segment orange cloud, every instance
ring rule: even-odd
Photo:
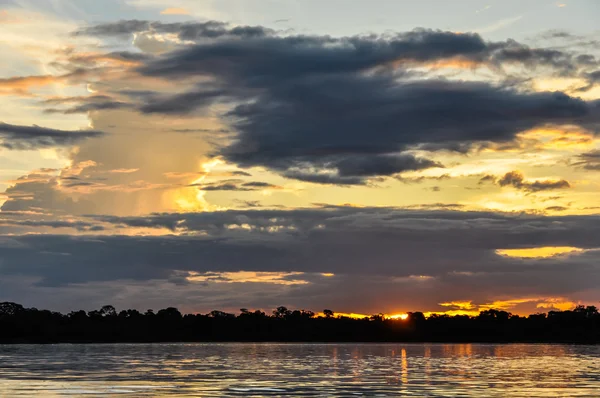
[[[573,309],[577,304],[577,303],[567,300],[563,298],[549,298],[542,302],[537,304],[536,308],[547,309],[557,309],[562,311],[569,310]]]
[[[100,66],[97,64],[104,64],[101,66],[111,66],[115,67],[119,66],[126,67],[133,67],[141,65],[141,61],[132,59],[128,59],[116,54],[111,54],[92,52],[82,52],[72,55],[70,53],[67,59],[68,63],[84,66]]]
[[[566,247],[539,247],[533,248],[511,249],[497,249],[496,253],[503,256],[518,258],[549,258],[559,256],[564,256],[574,254],[578,254],[584,252],[585,250],[580,248],[564,246]]]
[[[459,316],[476,316],[478,315],[480,311],[478,310],[450,310],[446,311],[436,311],[424,312],[424,317],[428,318],[433,315],[438,315]]]
[[[530,130],[517,135],[517,140],[521,145],[521,149],[529,148],[542,149],[564,150],[579,149],[587,149],[595,146],[596,141],[594,135],[590,132],[570,127],[564,127],[562,128],[545,128]]]
[[[368,318],[371,316],[369,315],[362,314],[356,313],[352,313],[334,312],[334,317],[345,317],[355,319],[359,319]],[[317,316],[325,317],[325,314],[321,312],[314,314]]]
[[[471,300],[467,301],[453,301],[449,302],[439,303],[440,306],[449,307],[454,307],[458,308],[462,310],[470,310],[474,308],[474,305],[473,305]]]
[[[30,96],[34,95],[29,91],[33,88],[37,88],[47,86],[53,84],[82,84],[91,72],[84,70],[78,70],[62,75],[39,75],[12,77],[0,79],[0,95],[9,95]]]
[[[136,172],[140,169],[138,168],[122,168],[118,169],[114,169],[109,171],[111,173],[127,174]]]
[[[535,303],[535,308],[551,310],[569,310],[574,308],[578,304],[563,297],[526,297],[524,298],[517,298],[502,300],[495,300],[491,302],[479,304],[473,304],[471,300],[454,301],[439,303],[440,306],[447,307],[454,307],[446,311],[434,311],[425,313],[425,316],[428,317],[434,314],[451,316],[460,315],[476,316],[482,311],[493,309],[509,311],[524,304],[529,304],[530,309]],[[532,310],[525,310],[522,315],[528,315]]]
[[[248,283],[246,282],[290,285],[307,284],[310,282],[300,279],[291,278],[305,274],[302,272],[258,272],[250,271],[224,272],[216,273],[212,272],[203,274],[191,271],[186,278],[189,282],[204,282],[227,283]]]
[[[23,22],[23,20],[13,15],[6,10],[0,10],[0,23],[3,24],[15,24]]]
[[[0,79],[0,95],[16,95],[27,96],[31,95],[28,90],[34,87],[39,87],[62,82],[62,78],[50,75],[41,75],[39,76],[32,76],[16,77]]]
[[[183,8],[175,7],[170,7],[172,8],[167,8],[161,11],[160,14],[163,15],[189,15],[190,13],[189,11]]]
[[[412,67],[419,68],[442,69],[475,69],[482,66],[482,62],[467,59],[460,57],[454,57],[454,58],[438,60],[425,63],[419,61],[402,59],[400,60],[394,60],[384,65],[394,68],[399,68]]]

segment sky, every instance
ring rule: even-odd
[[[535,1],[235,0],[0,0],[0,300],[59,311],[92,310],[110,303],[119,309],[176,307],[186,312],[287,307],[361,314],[419,312],[469,315],[492,307],[520,314],[570,309],[579,304],[596,305],[600,299],[600,57],[599,2],[592,0]]]

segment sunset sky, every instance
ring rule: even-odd
[[[55,310],[95,309],[105,304],[141,310],[174,306],[185,312],[236,311],[242,307],[269,311],[277,306],[364,314],[415,311],[461,313],[497,308],[521,314],[571,308],[577,304],[598,305],[600,293],[600,2],[593,0],[533,1],[249,0],[0,0],[0,300]]]

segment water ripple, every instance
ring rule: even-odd
[[[50,397],[97,396],[201,396],[205,397],[324,396],[336,397],[359,396],[450,397],[587,397],[600,395],[600,346],[541,345],[431,344],[148,344],[76,345],[60,344],[56,345],[0,345],[0,396],[15,397],[38,396]]]

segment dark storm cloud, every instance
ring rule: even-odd
[[[581,66],[572,54],[556,50],[530,48],[514,41],[486,42],[477,34],[460,34],[422,29],[394,35],[336,38],[321,36],[276,36],[216,41],[186,47],[146,62],[139,70],[142,74],[174,80],[193,77],[213,78],[186,92],[170,96],[149,97],[140,110],[151,113],[182,114],[201,111],[216,103],[235,105],[225,116],[237,136],[232,144],[221,149],[219,154],[243,167],[261,166],[274,170],[287,177],[314,182],[349,185],[365,183],[370,179],[439,165],[428,159],[417,160],[404,152],[409,149],[466,151],[490,142],[511,142],[520,131],[547,124],[576,124],[589,128],[598,127],[600,120],[599,105],[560,93],[535,93],[479,82],[419,78],[409,67],[443,60],[489,65],[496,68],[515,63],[529,68],[550,67],[562,74],[574,73]]]
[[[574,72],[578,69],[579,65],[576,58],[571,54],[560,50],[540,48],[531,48],[512,40],[510,40],[502,44],[500,49],[493,55],[492,62],[500,66],[509,63],[515,63],[524,65],[529,67],[544,66],[549,66],[563,73]]]
[[[523,260],[498,256],[496,249],[548,246],[573,246],[592,249],[600,247],[600,219],[596,216],[545,217],[499,213],[417,210],[377,208],[329,207],[324,208],[285,210],[233,210],[210,213],[157,214],[146,217],[95,217],[100,221],[122,227],[166,228],[185,233],[181,236],[144,237],[140,236],[5,236],[0,241],[1,271],[3,275],[27,275],[42,278],[42,284],[55,285],[124,279],[146,280],[153,279],[167,279],[179,272],[229,272],[242,271],[289,272],[293,271],[310,273],[331,272],[336,274],[390,278],[407,278],[413,275],[426,275],[440,281],[458,273],[465,275],[479,274],[487,284],[495,278],[505,279],[504,284],[496,284],[494,291],[504,295],[513,283],[520,284],[525,277],[530,283],[536,274],[540,281],[530,286],[530,295],[540,289],[557,292],[567,287],[580,289],[597,286],[600,276],[596,250],[576,256],[541,260]]]
[[[483,64],[501,67],[505,64],[518,64],[528,67],[547,66],[565,72],[578,68],[577,58],[574,54],[551,49],[529,47],[512,40],[504,42],[485,42],[479,34],[469,33],[460,34],[435,30],[417,29],[412,31],[383,36],[358,36],[338,38],[327,36],[276,36],[237,40],[218,41],[186,47],[149,62],[142,70],[145,74],[181,78],[203,74],[214,74],[229,80],[252,79],[251,83],[260,84],[278,79],[321,74],[355,73],[377,67],[402,67],[412,63],[422,64],[444,60],[470,62],[474,65]]]
[[[424,158],[420,158],[409,154],[389,155],[376,155],[362,154],[344,156],[330,155],[321,159],[306,157],[299,161],[289,164],[286,170],[282,170],[285,177],[316,183],[340,185],[349,185],[364,184],[369,177],[390,176],[402,172],[420,170],[435,167],[444,167],[440,163]],[[310,169],[316,166],[322,170],[330,170],[330,172],[314,172],[298,170],[304,166]]]
[[[525,181],[523,174],[516,171],[508,172],[502,177],[497,180],[497,184],[502,187],[507,186],[512,186],[518,189],[530,192],[535,192],[560,189],[571,188],[569,182],[563,179],[559,180],[538,180],[531,182]],[[486,181],[483,178],[482,181]]]
[[[144,113],[182,114],[191,112],[195,110],[204,108],[220,100],[230,97],[228,90],[220,89],[208,90],[204,89],[203,91],[186,93],[174,96],[160,98],[158,97],[153,98],[151,97],[148,98],[148,103],[139,108]]]
[[[270,29],[259,26],[237,26],[233,27],[226,23],[217,21],[197,22],[167,23],[146,21],[142,20],[123,20],[115,22],[89,26],[74,33],[74,35],[127,37],[135,33],[143,33],[143,32],[176,34],[180,40],[216,39],[223,36],[247,38],[261,37],[271,35],[275,32]]]
[[[26,126],[13,125],[0,122],[0,146],[8,149],[19,150],[27,150],[58,146],[72,145],[84,139],[98,137],[104,134],[103,132],[90,130],[72,131],[61,130],[41,127],[36,125]]]
[[[433,65],[441,61],[463,68],[485,65],[502,74],[506,65],[517,65],[529,70],[546,67],[553,74],[574,76],[596,64],[594,56],[549,48],[533,48],[515,41],[489,42],[477,34],[421,29],[396,34],[341,37],[309,35],[283,35],[262,27],[235,27],[216,21],[197,23],[167,23],[132,20],[86,27],[75,34],[102,36],[120,36],[143,32],[170,33],[187,40],[201,39],[192,44],[178,45],[173,51],[144,59],[136,70],[143,75],[162,78],[175,83],[184,81],[188,90],[174,94],[148,92],[136,98],[140,112],[179,115],[213,112],[215,104],[227,104],[229,110],[223,119],[235,135],[226,146],[218,147],[215,154],[243,167],[265,167],[289,178],[318,183],[343,185],[364,184],[403,172],[442,166],[433,160],[415,157],[406,151],[416,148],[431,151],[446,150],[464,152],[493,143],[512,142],[518,133],[538,126],[568,124],[594,129],[600,127],[600,105],[560,93],[530,92],[506,85],[434,78],[413,67]],[[197,78],[201,83],[189,85],[189,78]]]
[[[559,242],[567,246],[596,247],[600,242],[597,237],[585,235],[600,226],[595,224],[600,218],[596,216],[543,217],[525,214],[439,210],[412,210],[399,208],[371,207],[364,208],[328,206],[324,207],[287,210],[232,210],[217,212],[189,213],[162,213],[139,217],[93,216],[97,220],[120,225],[135,227],[162,228],[200,232],[216,237],[223,237],[232,232],[231,226],[245,224],[249,228],[245,234],[235,236],[246,239],[262,239],[266,236],[289,235],[298,237],[331,232],[338,233],[352,231],[359,233],[378,230],[383,233],[412,235],[410,241],[421,239],[443,242],[444,247],[461,246],[465,248],[501,248],[549,245],[557,246]],[[479,240],[471,240],[466,236],[446,232],[462,230],[468,235],[481,236]],[[581,234],[573,232],[582,228]],[[279,232],[272,235],[274,229]]]
[[[373,156],[358,156],[346,157],[339,161],[334,163],[334,167],[338,170],[338,174],[342,177],[351,176],[361,176],[365,177],[374,176],[384,176],[396,174],[403,171],[413,170],[417,170],[435,167],[444,167],[440,164],[428,159],[420,158],[405,154],[396,156],[389,155]]]
[[[415,147],[431,150],[468,150],[472,143],[509,142],[520,132],[540,125],[569,123],[596,126],[600,117],[598,106],[560,93],[523,93],[508,89],[500,89],[484,83],[455,82],[436,80],[398,84],[381,77],[332,77],[304,81],[278,88],[275,92],[263,95],[254,103],[237,106],[230,114],[235,120],[232,124],[238,132],[237,141],[220,151],[228,160],[244,167],[261,166],[276,170],[286,175],[298,169],[337,167],[347,165],[360,156],[363,164],[382,164],[382,155],[397,153]],[[432,161],[420,163],[422,167],[396,168],[396,172],[435,166]],[[338,174],[349,177],[365,176],[364,169],[355,175],[338,168]],[[388,166],[382,175],[390,175]]]

